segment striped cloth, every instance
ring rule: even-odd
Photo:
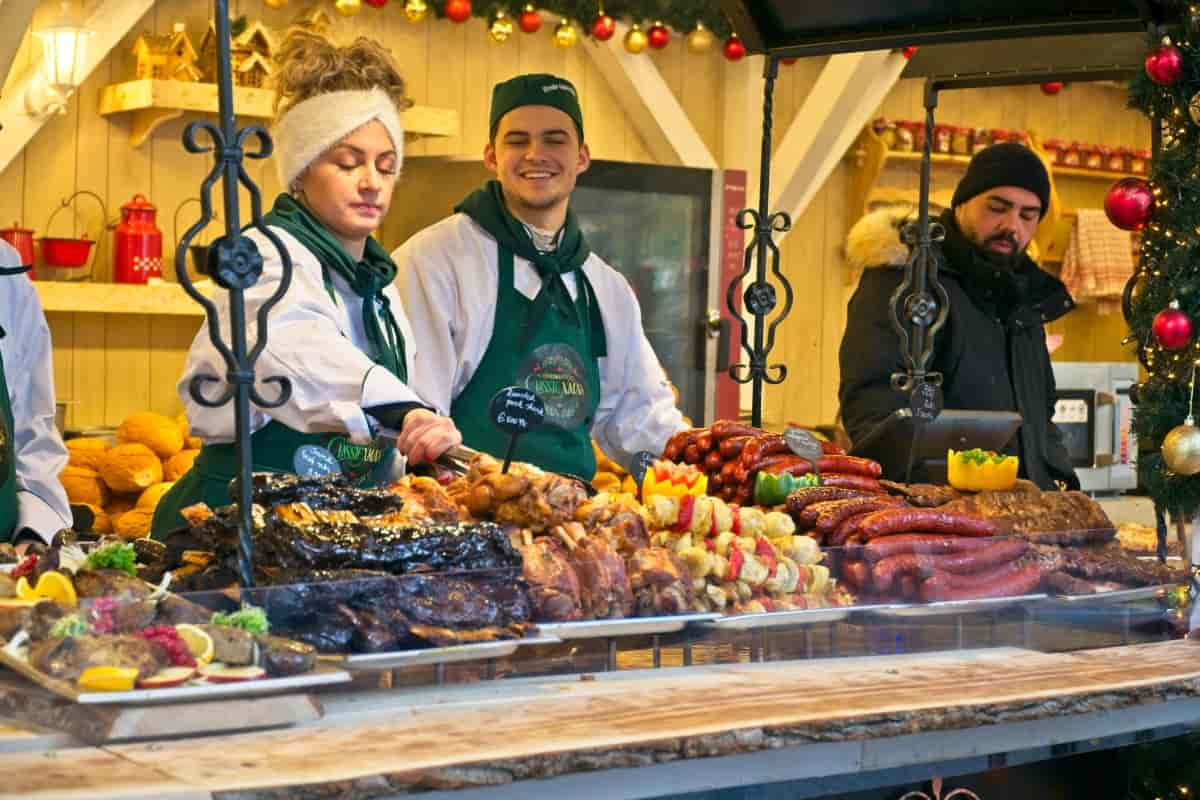
[[[1096,301],[1099,313],[1106,314],[1119,310],[1122,292],[1134,269],[1131,234],[1114,227],[1101,209],[1079,209],[1076,222],[1073,226],[1064,258],[1060,277],[1077,303]]]

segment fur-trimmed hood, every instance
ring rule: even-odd
[[[856,282],[866,268],[903,266],[909,257],[910,249],[901,239],[901,229],[908,222],[916,218],[916,211],[908,207],[891,206],[875,210],[860,218],[852,227],[848,235],[845,250],[846,260],[853,282]]]

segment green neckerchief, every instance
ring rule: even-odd
[[[530,320],[539,320],[551,307],[580,327],[585,323],[561,276],[576,271],[591,332],[590,338],[594,356],[607,355],[604,328],[594,290],[582,268],[590,253],[574,213],[569,208],[558,247],[552,252],[542,252],[537,249],[523,223],[507,209],[499,182],[491,179],[484,188],[474,191],[455,207],[455,211],[467,214],[496,239],[499,246],[530,262],[542,280],[542,286],[530,310]]]
[[[383,290],[392,283],[397,273],[397,267],[379,243],[372,236],[366,239],[363,261],[355,262],[342,245],[312,213],[288,194],[280,194],[276,199],[273,208],[263,219],[266,224],[280,227],[293,236],[321,262],[324,285],[331,298],[337,304],[330,273],[338,274],[362,300],[362,314],[365,332],[373,360],[386,368],[404,382],[408,381],[403,334],[390,307],[390,302]]]

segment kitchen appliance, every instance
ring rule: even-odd
[[[725,290],[730,280],[742,271],[745,232],[736,226],[736,214],[746,206],[744,171],[700,169],[592,159],[589,170],[579,175],[571,203],[590,248],[629,280],[640,305],[642,326],[668,377],[680,392],[679,407],[698,426],[720,418],[738,418],[739,387],[726,373],[731,358],[737,359],[736,327],[725,303]],[[458,202],[493,176],[479,159],[414,156],[405,158],[404,191],[394,200],[380,235],[390,251],[419,231],[449,215]]]
[[[144,195],[136,194],[130,202],[121,207],[122,217],[114,233],[114,281],[120,283],[145,284],[151,279],[162,279],[162,234],[155,224],[157,210]]]
[[[16,249],[20,257],[21,266],[33,266],[35,262],[34,239],[34,230],[21,228],[15,220],[11,228],[0,229],[0,238],[6,241]],[[28,274],[32,280],[35,276],[32,268]]]
[[[1137,364],[1130,362],[1053,362],[1052,367],[1056,383],[1055,412],[1052,420],[1061,432],[1083,491],[1098,494],[1120,493],[1137,487],[1137,442],[1131,427],[1132,404],[1128,390],[1138,379]]]

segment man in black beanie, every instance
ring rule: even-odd
[[[1020,457],[1020,475],[1044,489],[1079,486],[1059,431],[1053,423],[1055,386],[1043,327],[1075,307],[1063,283],[1034,264],[1025,252],[1050,204],[1050,181],[1041,159],[1024,145],[1003,142],[975,154],[953,196],[952,207],[938,218],[947,235],[935,248],[940,280],[951,302],[947,322],[936,337],[930,369],[942,373],[945,409],[1017,411],[1024,423],[1004,451]],[[914,217],[909,209],[890,208],[868,214],[853,227],[846,246],[850,268],[863,274],[848,306],[847,325],[839,353],[841,373],[839,392],[842,422],[853,441],[859,441],[894,410],[908,406],[908,398],[890,388],[891,374],[904,371],[897,334],[891,328],[888,305],[911,252],[900,240],[900,228]],[[903,480],[907,454],[869,453],[883,461],[887,477]],[[930,478],[914,473],[914,480]]]

